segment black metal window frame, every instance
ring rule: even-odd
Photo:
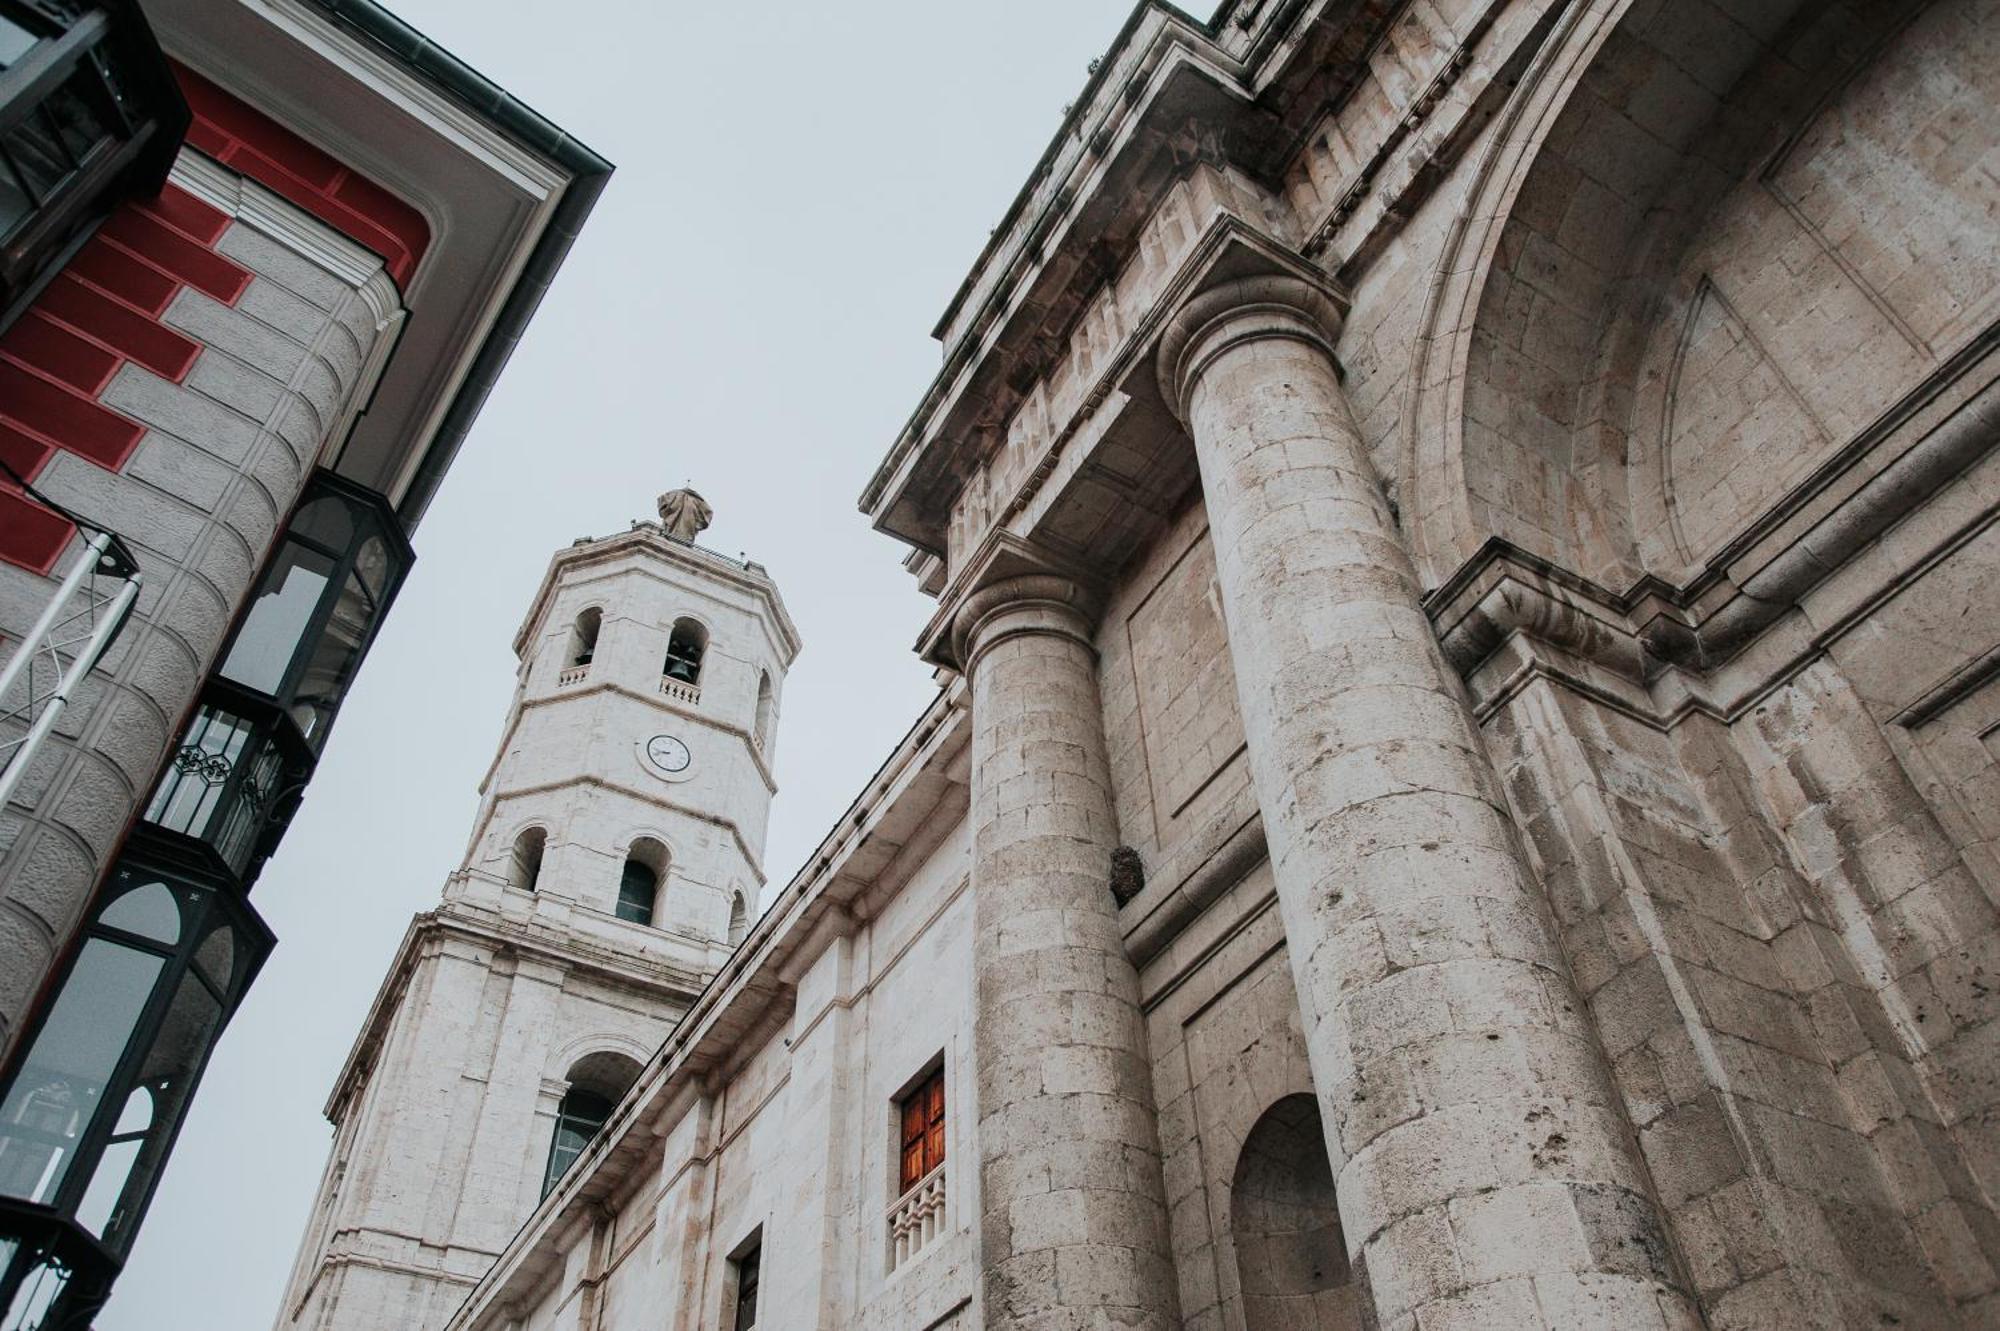
[[[248,889],[296,811],[315,766],[313,753],[282,708],[223,679],[211,680],[140,817],[161,834],[177,835],[203,847]]]
[[[98,0],[92,4],[0,0],[0,16],[41,38],[18,59],[0,71],[0,176],[17,188],[31,206],[0,235],[0,332],[10,325],[118,204],[131,197],[159,192],[191,122],[191,112],[136,0]],[[75,96],[95,115],[101,130],[89,144],[71,145],[49,114],[53,98]],[[46,143],[62,154],[59,173],[44,181],[23,164],[23,130],[40,118]]]
[[[8,1062],[0,1104],[15,1104],[15,1093],[40,1051],[40,1043],[93,942],[156,961],[145,996],[75,1138],[51,1136],[50,1147],[68,1152],[55,1185],[39,1198],[10,1194],[0,1200],[0,1328],[84,1326],[106,1294],[148,1209],[211,1055],[276,940],[231,878],[183,856],[177,842],[160,842],[142,826],[133,834],[66,958],[58,981]],[[190,980],[213,1002],[213,1019],[166,1104],[147,1067],[169,1039],[187,1035],[172,1022]],[[175,903],[177,934],[171,942],[105,917],[156,884],[165,887]],[[118,1191],[95,1233],[79,1214],[92,1195],[109,1148],[126,1142],[137,1143],[116,1184]],[[32,1282],[63,1282],[70,1275],[41,1320],[28,1321],[20,1312]],[[127,1104],[139,1089],[149,1090],[147,1121],[136,1128],[122,1125]],[[205,949],[224,930],[230,939],[227,974],[218,978]],[[0,1123],[0,1140],[35,1141],[17,1106],[15,1121]]]
[[[544,1198],[553,1190],[602,1129],[615,1107],[614,1098],[589,1087],[578,1085],[568,1088],[559,1104],[541,1191]]]
[[[158,844],[173,844],[179,857],[231,875],[243,891],[252,885],[295,814],[340,706],[412,566],[414,555],[385,498],[324,470],[311,479],[243,607],[188,723],[141,812],[142,825]],[[287,576],[301,551],[321,562],[312,572],[324,581],[309,610],[297,624],[280,620],[270,641],[286,654],[269,690],[252,686],[228,674],[234,652],[275,582]],[[350,587],[359,587],[367,617],[331,693],[307,693],[305,686],[324,657]],[[299,517],[322,500],[338,504],[347,519],[347,540],[339,546],[304,529]],[[370,587],[361,563],[372,545],[384,555],[379,587]]]
[[[368,654],[414,562],[414,553],[385,496],[322,469],[309,481],[218,659],[214,679],[234,686],[242,696],[265,698],[293,715],[300,737],[317,753],[321,748],[353,677]],[[292,654],[274,690],[263,690],[227,674],[232,658],[268,589],[269,580],[298,548],[331,561],[325,587],[293,646]],[[301,693],[314,665],[313,646],[324,641],[340,607],[342,590],[359,572],[359,560],[370,539],[380,539],[391,557],[383,587],[374,591],[376,601],[364,637],[355,645],[354,662],[341,691],[316,727],[297,724],[296,709],[314,701]],[[302,531],[299,519],[314,505],[329,498],[346,504],[349,512],[366,514],[372,529],[356,533],[342,549]]]

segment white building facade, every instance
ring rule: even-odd
[[[1204,24],[1165,4],[1140,3],[938,326],[945,363],[861,499],[937,609],[917,649],[941,670],[937,699],[648,1058],[600,1130],[441,1323],[455,1331],[1061,1329],[1976,1327],[2000,1319],[2000,599],[1999,9],[1989,0],[1853,7],[1797,2],[1232,0]],[[524,805],[480,845],[489,864],[530,815]]]

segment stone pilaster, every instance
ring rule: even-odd
[[[1569,976],[1476,729],[1419,602],[1420,584],[1341,390],[1331,339],[1343,311],[1326,293],[1296,277],[1242,278],[1197,297],[1172,320],[1159,352],[1163,388],[1195,441],[1256,792],[1263,815],[1348,1246],[1385,1329],[1464,1317],[1483,1326],[1699,1326],[1594,1034]]]
[[[973,595],[957,620],[958,655],[971,679],[975,1025],[982,1219],[984,1323],[988,1328],[1168,1328],[1179,1327],[1151,1075],[1134,967],[1125,952],[1107,882],[1116,835],[1089,618],[1081,589],[1061,578],[1027,575]]]

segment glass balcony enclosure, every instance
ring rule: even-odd
[[[322,471],[315,477],[234,636],[217,675],[250,695],[268,700],[284,711],[315,755],[322,747],[330,724],[413,558],[390,507],[378,496]]]
[[[115,1269],[130,1244],[214,1044],[272,944],[272,937],[232,882],[154,858],[142,828],[114,870],[57,992],[17,1059],[0,1106],[0,1195],[14,1204],[0,1213],[0,1256],[12,1245],[15,1255],[67,1227],[83,1231]],[[0,1311],[19,1304],[26,1284],[47,1285],[47,1272],[31,1264],[10,1263],[0,1295]],[[23,1226],[34,1234],[9,1233],[8,1221],[24,1218],[60,1223]]]
[[[157,193],[185,134],[190,112],[135,0],[0,0],[0,330],[8,326],[97,224],[127,197]]]

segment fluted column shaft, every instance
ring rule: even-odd
[[[1255,790],[1262,811],[1347,1243],[1384,1329],[1464,1315],[1480,1325],[1644,1327],[1695,1325],[1642,1166],[1469,712],[1419,603],[1420,585],[1340,386],[1330,340],[1341,312],[1322,292],[1295,278],[1252,278],[1198,297],[1172,324],[1161,349],[1162,384],[1188,427],[1198,455]]]
[[[1080,589],[1058,578],[1025,576],[977,594],[959,618],[960,654],[971,680],[975,1013],[985,1326],[993,1329],[1177,1328],[1179,1324],[1149,1058],[1134,966],[1125,952],[1108,888],[1109,858],[1116,836],[1089,619]]]

